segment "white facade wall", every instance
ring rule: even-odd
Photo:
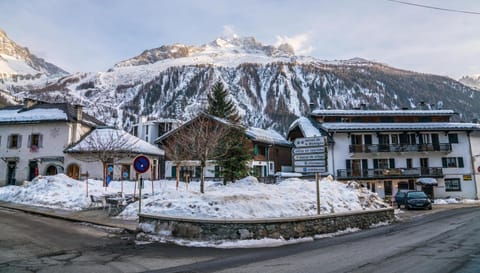
[[[78,165],[80,174],[84,174],[88,172],[89,178],[93,179],[102,180],[103,178],[103,166],[101,162],[89,162],[81,159],[81,157],[77,157],[72,154],[65,154],[65,172],[72,163]],[[129,157],[121,160],[117,161],[113,164],[113,176],[112,180],[136,180],[136,173],[133,167],[133,163],[134,157]],[[142,178],[147,179],[159,179],[158,173],[159,169],[158,164],[159,159],[156,157],[144,155],[150,159],[150,168],[146,173],[140,174]],[[128,177],[124,177],[122,171],[122,165],[128,165],[129,175]],[[155,166],[154,160],[158,162]],[[83,176],[80,178],[84,178]]]
[[[472,165],[474,176],[474,182],[476,185],[475,190],[476,188],[476,199],[480,199],[480,192],[479,194],[480,188],[480,133],[479,131],[475,131],[470,134],[471,153],[472,155]]]
[[[53,123],[29,124],[12,124],[0,126],[0,157],[5,158],[0,161],[0,186],[7,184],[7,165],[6,158],[18,158],[18,162],[16,162],[16,169],[15,173],[16,183],[19,184],[28,179],[29,171],[29,160],[38,159],[39,174],[44,176],[48,167],[53,165],[58,166],[63,166],[63,162],[52,159],[55,157],[63,158],[63,151],[68,145],[70,137],[70,128],[67,122],[51,122]],[[42,134],[42,146],[35,150],[31,150],[28,144],[28,139],[31,134]],[[21,146],[17,149],[8,149],[8,137],[13,134],[18,134],[21,138]],[[49,157],[52,160],[44,160]]]
[[[438,186],[434,187],[434,197],[438,198],[455,197],[472,199],[476,197],[476,192],[474,180],[468,180],[472,174],[472,165],[469,138],[466,132],[448,132],[458,134],[458,144],[452,144],[452,152],[404,152],[360,153],[350,153],[349,148],[351,144],[351,140],[348,133],[334,133],[333,138],[335,143],[328,146],[328,172],[336,177],[338,169],[347,169],[346,160],[363,159],[367,159],[368,165],[368,169],[374,169],[373,159],[386,159],[393,158],[395,161],[395,168],[407,168],[407,158],[412,159],[412,168],[420,168],[420,158],[428,158],[429,167],[434,167],[442,168],[442,157],[463,157],[464,168],[443,168],[444,178],[437,178]],[[383,187],[383,181],[392,181],[393,185],[393,196],[397,192],[398,186],[398,182],[408,182],[408,178],[403,179],[382,179],[367,181],[363,182],[375,183],[375,190],[381,197],[385,197],[385,193]],[[456,179],[460,179],[461,187],[461,191],[446,191],[445,186],[445,179]],[[449,143],[448,135],[443,132],[420,132],[423,134],[439,134],[439,143]],[[379,144],[376,133],[367,132],[369,133],[356,132],[351,135],[358,134],[368,134],[372,136],[372,144]],[[477,137],[471,147],[478,147],[477,154],[480,154],[480,137]],[[478,156],[476,165],[480,164],[480,156]],[[421,186],[416,184],[416,189],[420,190]]]

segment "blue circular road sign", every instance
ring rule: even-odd
[[[149,169],[150,165],[150,161],[146,156],[140,155],[136,157],[133,162],[133,166],[136,172],[139,173],[144,173]]]

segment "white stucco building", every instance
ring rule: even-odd
[[[472,161],[472,147],[479,147],[478,140],[477,134],[480,129],[480,125],[473,123],[457,123],[449,121],[455,113],[450,110],[314,110],[311,115],[309,127],[315,127],[327,140],[327,172],[339,180],[355,180],[387,199],[392,197],[399,190],[423,190],[435,198],[455,197],[472,199],[478,196]],[[290,128],[289,140],[305,136],[304,129],[306,122],[298,123]]]
[[[57,104],[52,104],[26,99],[24,105],[0,108],[0,185],[11,185],[20,184],[26,180],[30,180],[37,175],[50,175],[72,171],[70,166],[65,164],[65,157],[63,150],[69,145],[79,140],[83,135],[92,130],[95,126],[103,125],[103,123],[82,112],[82,107],[78,105],[74,106],[63,103]]]

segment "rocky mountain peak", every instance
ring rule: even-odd
[[[53,75],[66,75],[68,72],[32,54],[26,47],[22,47],[8,37],[4,30],[0,29],[0,73],[6,75],[29,75],[44,74],[48,76]]]
[[[463,83],[463,84],[472,88],[480,91],[480,74],[473,74],[475,75],[463,76],[463,77],[459,79],[459,82]]]

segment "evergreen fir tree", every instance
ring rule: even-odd
[[[228,98],[229,92],[224,87],[223,83],[217,80],[208,96],[208,101],[209,105],[207,109],[207,113],[227,120],[235,124],[231,128],[231,132],[225,137],[221,141],[218,146],[218,153],[222,155],[218,161],[225,185],[229,181],[233,182],[248,175],[249,171],[247,163],[251,158],[251,153],[248,148],[248,140],[245,134],[245,129],[239,126],[240,118],[235,104]]]
[[[224,86],[221,81],[217,81],[212,88],[211,92],[208,95],[208,106],[207,113],[211,115],[226,119],[237,125],[240,121],[240,117],[236,108],[236,104],[228,98],[229,92]]]

